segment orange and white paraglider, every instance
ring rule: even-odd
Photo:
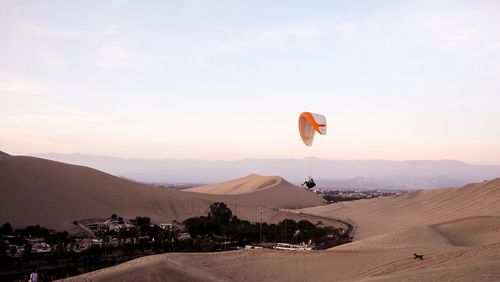
[[[299,132],[301,137],[304,144],[308,146],[312,146],[313,140],[316,132],[322,135],[326,135],[327,126],[325,116],[320,114],[307,112],[300,113],[299,122]]]
[[[300,136],[302,140],[306,146],[312,146],[315,134],[318,133],[321,135],[326,135],[327,127],[326,120],[325,116],[320,114],[308,112],[302,112],[299,117],[299,130]],[[306,185],[310,189],[316,186],[316,184],[311,176],[308,177],[310,178],[301,185]]]

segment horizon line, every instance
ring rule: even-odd
[[[472,163],[454,159],[405,159],[401,160],[379,159],[326,159],[315,157],[310,157],[296,158],[292,157],[272,158],[250,158],[252,157],[229,160],[214,159],[178,158],[143,158],[131,157],[129,158],[120,156],[104,155],[80,153],[68,153],[47,152],[43,153],[35,153],[16,155],[12,156],[27,156],[40,157],[46,155],[55,155],[74,156],[76,155],[93,157],[112,158],[126,160],[153,161],[164,161],[168,160],[181,161],[192,161],[215,162],[229,162],[252,161],[281,160],[309,160],[307,159],[325,161],[357,161],[361,162],[365,161],[382,162],[397,162],[401,163],[406,162],[453,162],[475,166],[500,166],[500,164],[484,164]]]

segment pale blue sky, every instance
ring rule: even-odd
[[[0,149],[13,154],[26,154],[43,152],[82,153],[141,158],[196,158],[200,159],[295,158],[310,156],[333,159],[456,159],[479,164],[500,164],[500,1],[7,1],[0,1]],[[316,138],[313,148],[304,147],[297,133],[297,119],[301,111],[324,113],[329,124],[328,135]]]

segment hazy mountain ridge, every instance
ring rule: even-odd
[[[183,183],[187,182],[208,183],[218,182],[254,173],[266,175],[279,175],[294,183],[301,183],[310,175],[314,176],[319,186],[328,186],[338,188],[382,188],[405,189],[437,188],[457,186],[472,182],[478,182],[500,176],[500,165],[473,165],[453,160],[440,160],[436,161],[426,160],[395,161],[375,160],[325,160],[313,158],[299,159],[249,159],[229,161],[182,160],[174,159],[152,160],[133,159],[77,154],[63,154],[47,153],[34,156],[68,163],[89,166],[113,174],[145,182]]]

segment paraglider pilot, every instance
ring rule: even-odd
[[[311,189],[316,186],[316,185],[312,177],[308,177],[310,178],[301,185],[305,185],[310,189]]]
[[[316,132],[322,135],[326,135],[327,128],[326,119],[324,115],[315,113],[307,112],[302,112],[299,117],[299,121],[298,121],[300,137],[306,146],[310,147],[312,146],[314,137]],[[306,185],[308,189],[315,188],[316,184],[311,176],[308,177],[310,178],[301,185]]]

